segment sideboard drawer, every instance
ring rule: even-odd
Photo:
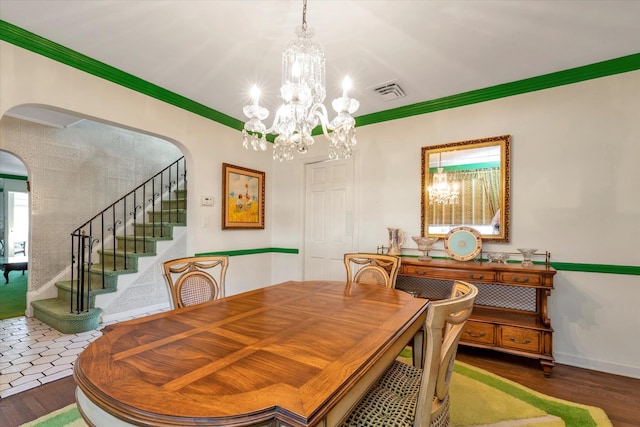
[[[534,330],[507,326],[501,326],[500,328],[501,346],[507,348],[513,348],[515,349],[533,352],[540,352],[540,333]]]
[[[466,323],[461,336],[461,340],[472,342],[482,343],[489,344],[495,344],[495,325],[487,323],[477,322],[468,320]]]
[[[422,276],[430,278],[446,279],[467,281],[471,282],[476,281],[492,282],[496,280],[497,276],[496,271],[488,271],[482,270],[472,271],[474,270],[442,269],[425,267],[410,265],[402,265],[400,269],[400,274],[416,276]]]
[[[411,265],[407,265],[401,264],[399,272],[401,274],[412,275],[423,276],[427,276],[429,272],[430,269],[426,267],[421,267]],[[433,273],[432,271],[431,276]]]
[[[541,275],[531,274],[512,272],[499,272],[499,281],[504,282],[517,284],[536,285],[541,284]]]

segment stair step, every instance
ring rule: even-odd
[[[126,269],[122,268],[116,269],[118,270],[113,270],[113,266],[106,264],[104,267],[104,273],[109,279],[114,280],[117,288],[117,276],[125,274],[132,274],[137,272],[137,268],[133,268],[129,265],[130,268]],[[91,272],[100,276],[102,273],[102,264],[97,263],[92,265]],[[91,281],[94,281],[93,277]],[[111,280],[107,280],[108,282]]]
[[[137,235],[150,237],[159,240],[172,240],[173,236],[173,225],[166,223],[146,223],[145,224],[139,223],[135,224],[136,232]]]
[[[139,236],[136,230],[136,236],[131,235],[123,236],[116,236],[117,244],[117,248],[120,249],[126,248],[128,253],[137,253],[155,255],[156,253],[156,244],[157,240],[151,237]]]
[[[134,272],[136,271],[121,270],[115,271],[106,268],[103,276],[102,265],[100,264],[94,264],[93,263],[90,276],[85,274],[84,280],[85,284],[88,282],[89,277],[91,277],[91,281],[94,289],[98,283],[101,288],[104,276],[105,288],[117,288],[117,282],[119,274],[125,274]],[[74,270],[74,281],[77,281],[77,275]],[[63,284],[64,282],[58,282]]]
[[[110,271],[137,271],[138,265],[138,259],[141,257],[150,257],[155,256],[155,253],[145,253],[141,252],[135,253],[118,249],[114,250],[108,249],[103,251],[99,249],[98,253],[100,257],[100,261],[104,264],[106,270]],[[114,269],[114,260],[115,262],[115,270]],[[125,266],[125,260],[126,262],[126,269]],[[95,266],[100,264],[94,264]]]
[[[75,313],[71,313],[69,302],[58,298],[52,298],[30,302],[34,309],[34,317],[47,324],[59,331],[66,334],[72,334],[84,332],[97,329],[99,326],[100,317],[102,313],[102,308],[90,308],[87,312]]]
[[[186,225],[186,210],[182,209],[176,210],[165,210],[161,211],[149,212],[148,213],[149,222],[162,222],[175,225]]]
[[[186,199],[182,198],[178,198],[176,199],[166,200],[162,200],[161,207],[163,211],[165,210],[186,209],[186,205],[187,203]]]
[[[105,283],[105,288],[102,288],[102,281],[91,281],[91,290],[92,298],[100,294],[115,292],[117,289],[117,280],[114,286],[109,287],[107,283]],[[62,299],[66,301],[70,301],[72,296],[71,288],[72,286],[72,281],[60,281],[55,284],[58,289],[58,298]],[[73,295],[77,294],[77,284],[74,280],[73,285]],[[87,289],[86,283],[84,287],[86,293]]]

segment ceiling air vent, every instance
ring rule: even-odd
[[[407,95],[404,90],[399,84],[397,80],[377,85],[371,88],[381,99],[381,100],[386,102],[398,99]]]

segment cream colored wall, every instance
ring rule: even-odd
[[[248,154],[241,146],[239,132],[183,110],[72,68],[4,42],[0,42],[0,118],[12,107],[28,104],[42,105],[80,114],[90,119],[160,137],[177,145],[186,157],[188,168],[188,213],[189,233],[185,239],[188,255],[208,251],[268,247],[272,244],[268,230],[249,231],[221,231],[221,179],[223,162],[266,171],[268,184],[272,165],[270,157]],[[270,284],[271,254],[235,258],[228,271],[227,286],[228,294]],[[213,207],[200,206],[200,197],[213,194],[215,202]],[[0,137],[0,149],[5,149],[10,142]],[[270,206],[271,188],[270,184],[267,188],[267,210]],[[272,215],[267,211],[267,227]],[[27,164],[28,169],[42,165]],[[32,257],[31,264],[38,263],[37,258]],[[32,209],[39,209],[34,199]]]
[[[359,251],[372,251],[388,241],[387,226],[401,227],[410,236],[420,234],[420,148],[424,146],[508,134],[512,136],[512,235],[510,244],[486,244],[488,250],[513,251],[520,247],[533,247],[550,251],[555,262],[631,265],[640,266],[640,252],[635,245],[640,239],[640,169],[637,165],[640,158],[640,71],[623,74],[453,109],[358,128],[356,202],[360,213],[356,218]],[[640,297],[638,276],[559,271],[556,276],[555,289],[550,299],[550,314],[554,330],[554,354],[558,362],[632,376],[640,378],[640,326],[636,305]],[[274,245],[298,245],[302,248],[302,206],[303,178],[302,160],[274,168],[278,202],[272,215],[286,217],[289,221],[273,223]],[[326,143],[319,137],[308,155],[312,158],[326,151]],[[411,240],[406,246],[416,248]]]
[[[420,231],[420,150],[421,146],[506,134],[512,135],[512,236],[510,245],[486,245],[508,251],[525,245],[551,251],[553,260],[561,262],[640,265],[640,253],[633,244],[640,240],[640,175],[636,165],[640,155],[640,125],[636,117],[640,108],[640,71],[628,73],[464,107],[358,128],[358,146],[356,157],[357,250],[370,251],[387,242],[386,226],[398,226],[413,235]],[[241,149],[239,132],[0,41],[0,115],[15,105],[30,103],[51,105],[173,140],[187,156],[189,176],[189,216],[188,251],[195,252],[276,246],[303,248],[303,181],[304,161],[326,157],[326,143],[320,138],[303,160],[273,164],[269,154],[258,154]],[[635,301],[640,298],[637,276],[583,273],[559,271],[550,301],[551,319],[555,329],[554,350],[556,361],[640,378],[640,331]],[[258,231],[221,231],[220,226],[220,178],[222,161],[267,172],[267,229]],[[302,256],[286,254],[234,256],[228,272],[228,294],[288,279],[302,279]],[[200,196],[214,194],[214,208],[199,206]]]

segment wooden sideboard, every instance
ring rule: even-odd
[[[539,360],[545,376],[549,376],[554,365],[554,359],[552,353],[552,329],[547,309],[547,299],[553,288],[553,280],[556,270],[547,265],[536,265],[525,267],[518,263],[505,264],[471,261],[463,262],[446,259],[435,259],[423,262],[413,258],[403,258],[395,288],[410,292],[418,296],[433,299],[448,298],[452,281],[460,280],[475,284],[479,290],[473,312],[464,329],[460,344],[482,348],[486,348]]]

